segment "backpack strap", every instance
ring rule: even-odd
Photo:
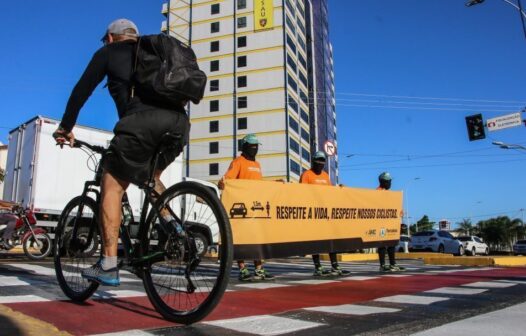
[[[139,52],[140,48],[140,45],[142,36],[139,36],[137,43],[136,53],[135,58],[134,64],[133,73],[135,73],[137,69],[138,59]],[[133,99],[134,97],[135,89],[135,85],[132,85],[131,88],[130,95],[130,99]]]

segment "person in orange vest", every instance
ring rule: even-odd
[[[317,151],[312,157],[311,169],[304,171],[300,178],[300,183],[320,185],[332,186],[329,175],[324,170],[326,159],[325,153],[322,151]],[[320,262],[320,258],[319,254],[312,255],[315,268],[314,275],[316,276],[339,275],[348,275],[350,272],[341,268],[338,263],[337,258],[337,253],[329,253],[331,264],[331,271],[323,268]]]
[[[218,184],[219,189],[224,190],[224,179],[243,179],[262,180],[261,165],[256,159],[259,144],[257,136],[254,134],[247,134],[242,140],[242,144],[241,148],[242,154],[232,161],[227,171]],[[270,280],[275,277],[264,269],[262,260],[254,260],[255,271],[252,277],[250,272],[246,266],[244,260],[238,260],[239,274],[239,281],[262,280]]]
[[[391,246],[387,247],[383,246],[378,248],[378,252],[380,265],[380,271],[383,272],[403,271],[406,269],[396,264],[395,255],[395,246]],[[387,172],[383,172],[378,176],[379,181],[379,185],[377,190],[389,190],[391,187],[391,183],[392,179],[391,175]],[[387,251],[389,259],[389,265],[385,265],[385,257]]]

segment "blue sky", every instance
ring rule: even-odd
[[[482,113],[485,119],[518,111],[526,105],[526,93],[524,89],[526,41],[522,32],[518,12],[501,0],[489,0],[478,6],[466,8],[463,0],[409,0],[399,1],[377,0],[329,0],[330,34],[334,46],[339,154],[341,182],[348,186],[376,188],[378,174],[386,170],[394,176],[393,189],[405,189],[407,206],[412,220],[427,214],[434,220],[445,218],[455,222],[472,217],[474,221],[497,215],[521,216],[519,209],[526,208],[524,169],[526,165],[526,152],[499,149],[490,143],[494,140],[526,145],[526,127],[489,133],[490,139],[468,142],[464,119],[469,114]],[[99,40],[109,22],[118,17],[127,17],[136,22],[142,33],[158,33],[162,21],[161,0],[140,0],[42,1],[29,0],[4,2],[0,16],[3,47],[0,56],[0,70],[3,80],[0,86],[1,115],[0,124],[0,141],[6,143],[9,129],[38,114],[60,119],[70,92],[93,53],[101,45]],[[81,112],[79,123],[110,130],[117,119],[112,100],[103,88],[99,87]]]

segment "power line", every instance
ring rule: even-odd
[[[357,171],[362,170],[385,169],[395,169],[418,168],[422,168],[443,167],[462,166],[471,165],[494,164],[498,163],[519,162],[526,161],[526,159],[519,159],[515,160],[506,160],[490,161],[468,162],[459,163],[439,164],[420,165],[410,166],[382,166],[372,167],[354,168],[348,167],[338,169],[341,171]]]

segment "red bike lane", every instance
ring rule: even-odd
[[[298,285],[275,288],[226,292],[217,308],[207,317],[206,321],[219,320],[267,314],[275,314],[309,307],[348,304],[368,301],[387,296],[403,294],[413,294],[442,287],[457,286],[474,282],[495,280],[518,277],[526,277],[526,268],[503,268],[498,269],[475,271],[462,271],[432,275],[413,275],[406,277],[383,277],[360,281],[347,280],[316,285]],[[75,335],[83,335],[123,331],[133,329],[150,329],[177,325],[163,319],[154,309],[146,297],[97,300],[89,300],[82,304],[77,304],[70,301],[60,301],[5,304],[10,308],[53,325],[59,329]]]

